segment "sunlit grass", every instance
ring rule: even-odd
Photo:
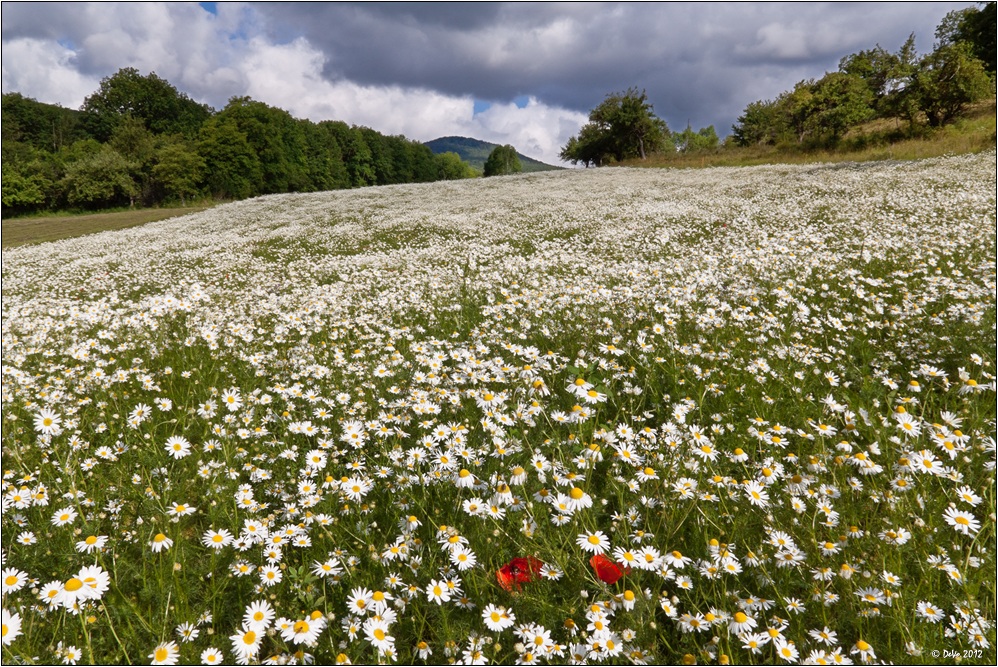
[[[922,127],[912,136],[907,122],[899,119],[880,119],[851,130],[834,149],[803,146],[784,146],[726,147],[713,151],[692,154],[654,155],[645,160],[626,160],[623,165],[633,167],[657,167],[694,168],[724,166],[754,166],[768,164],[802,164],[875,161],[882,160],[914,160],[934,157],[991,151],[995,149],[996,131],[995,102],[978,104],[967,114],[950,125],[934,129]]]

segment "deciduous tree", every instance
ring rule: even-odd
[[[936,127],[949,122],[971,104],[988,96],[991,92],[992,86],[981,61],[972,56],[969,45],[963,42],[956,42],[941,46],[923,58],[914,76],[909,92],[919,109],[925,113],[930,126]]]
[[[589,115],[589,123],[581,129],[578,137],[573,137],[563,149],[559,157],[574,164],[579,163],[601,165],[611,160],[619,162],[630,157],[646,158],[649,153],[658,152],[665,146],[670,131],[664,121],[656,117],[652,106],[647,100],[646,92],[631,88],[626,91],[608,95]]]
[[[512,145],[506,145],[498,146],[492,150],[484,165],[484,176],[507,175],[522,172],[522,165],[515,149]]]

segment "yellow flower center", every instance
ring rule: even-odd
[[[577,487],[573,487],[570,493],[571,498],[575,500],[580,500],[584,495],[584,491]]]
[[[83,582],[79,579],[74,577],[69,579],[65,584],[64,587],[67,591],[73,592],[78,590],[84,586]]]
[[[155,650],[154,656],[156,661],[159,662],[165,661],[169,654],[169,650],[164,647],[160,647]]]

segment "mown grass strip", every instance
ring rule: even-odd
[[[207,210],[211,205],[188,207],[140,209],[79,215],[59,215],[6,219],[2,220],[2,246],[6,248],[82,236],[103,231],[122,229]]]

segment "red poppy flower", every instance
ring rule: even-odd
[[[625,574],[630,574],[630,566],[623,569],[616,563],[602,554],[596,554],[588,561],[600,580],[608,584],[614,584]]]
[[[508,563],[499,569],[496,574],[499,584],[506,590],[512,592],[514,588],[519,591],[521,583],[528,583],[538,579],[543,562],[535,558],[529,556],[514,558]]]

